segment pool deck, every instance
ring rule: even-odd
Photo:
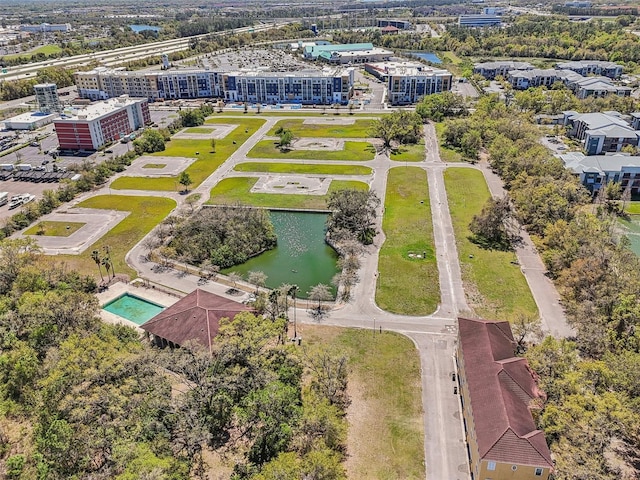
[[[132,282],[127,284],[123,283],[117,283],[111,286],[106,290],[97,294],[96,295],[101,306],[105,305],[115,299],[126,293],[130,294],[160,305],[166,308],[177,302],[179,298],[157,290],[145,288],[136,283]],[[103,321],[114,324],[121,324],[135,328],[140,333],[145,332],[135,323],[101,308],[100,311],[100,316]]]

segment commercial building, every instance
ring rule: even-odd
[[[456,361],[466,437],[472,480],[525,480],[548,479],[553,470],[553,461],[543,432],[536,428],[530,409],[541,407],[547,396],[538,388],[535,373],[531,371],[526,359],[515,356],[516,345],[508,322],[495,322],[477,319],[458,318],[458,347]]]
[[[449,71],[424,65],[420,63],[408,62],[382,62],[365,64],[365,70],[385,82],[387,86],[388,103],[392,105],[405,105],[417,103],[422,96],[450,90],[452,83],[452,75]]]
[[[38,107],[38,111],[44,113],[50,113],[55,112],[60,113],[62,109],[57,91],[57,86],[52,83],[48,83],[44,84],[38,84],[34,85],[35,96]]]
[[[533,70],[534,66],[526,62],[504,61],[495,61],[493,62],[475,63],[473,73],[475,74],[479,74],[489,80],[493,80],[497,76],[501,76],[506,77],[509,72],[514,71],[522,71]]]
[[[632,195],[638,195],[640,191],[640,157],[621,153],[586,156],[580,152],[569,152],[559,156],[568,170],[579,177],[580,181],[591,193],[595,193],[609,182],[619,183],[623,190],[629,190]]]
[[[205,70],[181,70],[144,73],[98,68],[88,72],[77,72],[74,76],[80,97],[94,100],[111,98],[123,95],[146,98],[150,100],[194,99],[201,98],[220,98],[226,101],[242,102],[322,104],[347,103],[352,93],[354,78],[353,69],[348,68],[328,67],[321,70],[304,70],[296,72],[273,72],[262,70],[228,72]]]
[[[411,30],[412,26],[411,22],[407,20],[395,19],[376,19],[376,26],[380,28],[391,26],[401,30]]]
[[[571,70],[583,76],[592,75],[601,75],[610,78],[619,78],[623,72],[623,66],[613,62],[593,60],[584,60],[580,61],[563,62],[556,64],[555,68],[562,70]]]
[[[584,146],[584,150],[587,155],[597,155],[608,152],[620,152],[625,145],[638,146],[640,132],[633,129],[626,120],[624,120],[618,112],[594,113],[581,114],[573,111],[563,112],[564,117],[563,124],[569,128],[568,135],[581,141]]]
[[[20,30],[25,32],[34,33],[62,32],[69,32],[73,29],[69,23],[61,24],[55,24],[43,23],[38,25],[21,25]]]
[[[123,96],[94,104],[78,109],[66,109],[62,115],[54,120],[56,132],[61,149],[76,150],[95,150],[108,143],[118,140],[149,123],[150,119],[147,99],[133,99]]]
[[[34,112],[27,112],[10,118],[5,120],[4,121],[5,128],[11,130],[34,130],[51,123],[59,115],[56,113],[44,113],[36,111]]]
[[[468,15],[460,15],[458,21],[458,25],[461,27],[482,27],[501,26],[502,22],[500,16],[496,15],[474,14]]]
[[[374,47],[372,43],[359,43],[357,44],[319,45],[308,46],[304,48],[303,53],[305,59],[310,60],[318,60],[330,63],[343,65],[350,64],[378,62],[389,60],[394,52],[385,49]]]

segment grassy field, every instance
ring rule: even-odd
[[[92,245],[80,255],[60,255],[56,258],[63,260],[68,268],[99,278],[97,266],[91,258],[92,250],[98,250],[102,253],[106,244],[111,248],[111,256],[116,274],[126,273],[133,278],[137,273],[125,264],[125,254],[154,227],[167,216],[176,205],[175,201],[169,198],[111,195],[103,195],[90,198],[78,204],[77,207],[125,211],[132,212],[128,216],[113,228],[104,236]]]
[[[406,480],[421,479],[425,477],[420,369],[419,357],[414,345],[407,337],[388,332],[374,335],[371,330],[345,329],[312,325],[298,327],[307,344],[312,348],[319,344],[348,356],[348,390],[352,403],[347,413],[348,429],[347,454],[347,479],[401,479]]]
[[[444,162],[462,162],[463,158],[461,154],[455,150],[445,146],[443,146],[442,141],[444,128],[444,123],[440,122],[434,124],[439,143],[439,148],[441,160]]]
[[[86,224],[85,223],[79,222],[66,222],[46,221],[42,221],[28,229],[23,233],[26,235],[59,236],[64,237],[68,237]]]
[[[230,116],[243,117],[247,116],[286,117],[303,117],[326,118],[340,118],[363,117],[380,117],[387,114],[382,114],[355,110],[351,113],[348,113],[348,109],[343,108],[338,115],[335,115],[335,110],[327,106],[327,112],[322,114],[322,108],[319,108],[315,111],[303,111],[286,109],[276,110],[263,108],[259,114],[255,109],[250,108],[247,114],[244,114],[242,109],[235,109],[222,112],[217,112],[213,114],[214,117],[221,116]]]
[[[389,170],[383,224],[386,239],[381,249],[379,260],[379,275],[376,292],[376,302],[382,309],[396,313],[410,315],[425,315],[434,312],[440,300],[439,279],[434,248],[432,221],[426,171],[416,167],[397,167]],[[422,256],[426,253],[425,258],[409,257],[410,253]]]
[[[626,206],[624,212],[630,215],[639,215],[640,213],[640,201],[631,201],[633,202],[628,202]]]
[[[234,170],[244,172],[284,173],[307,174],[342,175],[368,175],[372,174],[372,169],[368,167],[357,165],[313,164],[313,165],[294,163],[275,163],[245,162],[235,166]]]
[[[471,235],[468,226],[474,215],[479,213],[490,195],[481,171],[458,168],[448,168],[444,173],[449,205],[454,228],[467,300],[476,313],[485,318],[500,320],[512,320],[519,312],[537,317],[538,311],[525,278],[516,262],[517,258],[513,252],[494,251],[482,249],[467,238]]]
[[[291,150],[281,151],[277,145],[277,141],[269,140],[261,140],[247,154],[247,158],[267,158],[284,159],[291,158],[305,160],[309,160],[368,161],[373,159],[375,155],[375,149],[372,144],[365,142],[345,142],[344,146],[344,150]]]
[[[166,164],[160,163],[148,163],[150,164],[146,164],[141,168],[154,169],[160,169],[166,167]]]
[[[390,156],[391,160],[402,162],[420,162],[425,160],[425,146],[423,142],[413,145],[404,145],[399,147],[393,151]]]
[[[185,128],[184,132],[190,134],[211,134],[214,130],[210,128],[200,127],[191,127],[186,129]]]
[[[45,45],[37,48],[28,52],[24,52],[16,54],[6,55],[2,57],[6,60],[10,60],[22,57],[25,58],[30,58],[40,53],[47,56],[57,54],[63,51],[58,45],[51,44],[53,45]]]
[[[282,208],[322,210],[327,208],[328,195],[279,194],[261,193],[249,193],[258,178],[239,177],[225,178],[212,189],[210,198],[206,203],[211,204],[232,204],[237,203],[254,206],[272,208]],[[329,188],[329,193],[333,191],[347,188],[363,190],[368,189],[368,185],[362,182],[352,181],[341,181],[333,180]]]
[[[208,124],[222,123],[227,124],[231,123],[240,125],[223,139],[216,140],[216,153],[211,152],[211,140],[173,139],[167,145],[164,151],[153,154],[159,156],[169,156],[197,158],[186,170],[193,182],[190,188],[195,188],[220,166],[233,153],[264,123],[264,119],[254,118],[233,119],[207,119]],[[176,177],[149,178],[141,177],[130,177],[122,176],[110,184],[112,189],[130,189],[160,191],[175,191],[180,188]]]
[[[276,135],[275,131],[280,127],[290,129],[295,137],[320,137],[343,138],[366,138],[370,137],[369,132],[374,120],[362,119],[355,119],[353,125],[327,124],[305,124],[303,119],[293,119],[289,120],[281,120],[269,131],[268,135],[272,136]],[[332,118],[328,117],[327,121]]]

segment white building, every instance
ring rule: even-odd
[[[10,118],[5,120],[4,121],[5,128],[11,130],[34,130],[51,123],[58,116],[57,112],[49,113],[45,113],[36,111],[34,112],[27,112]]]
[[[31,33],[36,33],[59,32],[69,32],[73,29],[69,23],[61,24],[53,24],[43,23],[39,25],[21,25],[19,30]]]
[[[403,105],[416,104],[422,96],[450,90],[452,83],[452,75],[448,70],[436,68],[413,62],[382,62],[378,63],[365,64],[365,70],[385,82],[387,86],[387,94],[388,102],[392,105]]]
[[[501,26],[502,22],[500,16],[496,15],[474,14],[472,15],[460,15],[458,21],[458,25],[461,27],[478,27],[497,26]]]

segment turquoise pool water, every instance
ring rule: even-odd
[[[141,325],[165,309],[164,307],[131,294],[126,293],[106,304],[102,307],[104,310],[126,319],[138,325]]]

